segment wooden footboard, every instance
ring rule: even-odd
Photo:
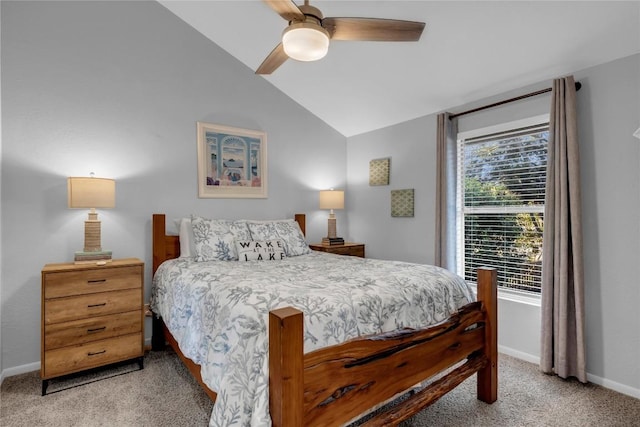
[[[493,403],[497,398],[497,276],[495,269],[481,267],[478,271],[478,301],[467,305],[440,324],[424,329],[409,329],[364,337],[304,354],[303,345],[303,312],[291,307],[274,310],[269,314],[269,377],[270,413],[274,427],[340,425],[421,382],[443,372],[448,371],[422,390],[369,420],[366,425],[373,426],[396,425],[434,402],[477,371],[477,396],[482,402]],[[163,261],[179,256],[178,236],[166,235],[165,216],[156,213],[153,217],[153,273]],[[200,367],[182,355],[177,344],[160,319],[154,317],[154,350],[166,341],[173,347],[211,398],[215,399],[216,394],[205,386],[200,376]],[[304,233],[304,215],[295,215]]]
[[[289,307],[272,311],[269,318],[270,370],[270,410],[274,426],[325,426],[342,425],[380,403],[388,400],[422,381],[454,366],[453,370],[401,403],[369,420],[367,426],[381,426],[396,425],[434,402],[474,373],[478,372],[478,398],[492,404],[497,398],[497,353],[495,304],[488,303],[482,298],[495,294],[496,270],[481,268],[478,274],[479,301],[466,305],[444,322],[426,329],[415,330],[409,329],[358,338],[342,344],[303,354],[303,312]]]

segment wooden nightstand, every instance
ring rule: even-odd
[[[365,245],[360,243],[349,243],[347,242],[341,245],[324,245],[320,243],[316,244],[309,244],[310,248],[313,250],[331,253],[335,254],[353,256],[365,258]]]
[[[143,278],[144,263],[135,258],[114,260],[104,265],[64,263],[45,265],[42,270],[41,323],[41,365],[42,395],[46,394],[49,379],[66,375],[109,364],[137,358],[140,369],[143,369],[144,342]]]

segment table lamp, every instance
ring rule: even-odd
[[[101,178],[95,178],[92,173],[92,177],[69,177],[67,181],[68,183],[68,208],[82,208],[89,209],[88,218],[85,222],[84,249],[75,253],[75,263],[101,263],[110,262],[112,258],[112,251],[103,251],[101,245],[101,223],[95,208],[111,208],[115,207],[115,182],[113,179]]]
[[[320,191],[319,204],[320,209],[330,209],[330,214],[328,220],[328,235],[322,239],[322,243],[326,245],[330,245],[343,244],[345,240],[337,236],[336,217],[335,219],[334,209],[344,209],[344,191],[330,189],[332,190],[324,190]]]

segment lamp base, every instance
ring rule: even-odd
[[[88,253],[95,252],[102,252],[101,241],[101,221],[97,219],[97,213],[93,211],[89,213],[89,219],[85,221],[85,231],[84,252]]]
[[[74,263],[77,264],[94,264],[98,262],[112,262],[112,251],[107,250],[105,251],[81,251],[75,252]]]

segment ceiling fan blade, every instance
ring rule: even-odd
[[[322,25],[330,34],[332,40],[378,41],[418,41],[425,27],[425,23],[419,22],[388,19],[364,18],[338,17],[329,17],[322,20]]]
[[[280,66],[288,59],[288,55],[284,51],[283,43],[279,43],[276,47],[267,57],[262,63],[256,71],[255,74],[270,74],[276,70]]]
[[[290,0],[263,0],[267,5],[287,21],[304,21],[305,17],[298,7]]]

